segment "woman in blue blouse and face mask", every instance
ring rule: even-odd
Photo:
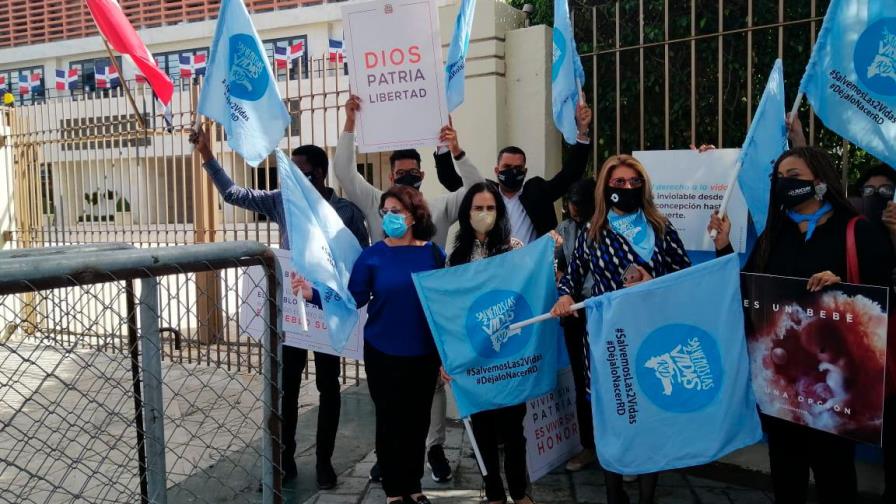
[[[385,239],[364,250],[354,264],[349,283],[349,288],[359,307],[368,305],[368,318],[364,328],[364,354],[369,390],[375,406],[376,422],[376,450],[388,503],[428,504],[429,500],[422,494],[421,486],[431,405],[440,362],[433,339],[411,277],[413,273],[440,268],[445,265],[445,254],[438,246],[428,241],[436,233],[428,207],[419,191],[407,186],[394,186],[381,195],[380,210]]]
[[[570,308],[574,301],[572,294],[580,292],[588,274],[594,279],[590,295],[595,296],[646,281],[688,267],[690,262],[678,234],[665,217],[654,205],[650,181],[646,170],[637,159],[628,154],[609,157],[598,172],[595,193],[595,211],[587,230],[579,234],[566,274],[561,278],[559,290],[560,298],[552,310],[554,316],[576,315]],[[623,475],[605,471],[608,500],[609,504],[629,504],[629,499],[623,487]],[[653,504],[657,477],[655,473],[640,476],[640,504]],[[590,366],[585,357],[586,385],[590,391]]]

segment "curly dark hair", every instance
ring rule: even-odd
[[[453,266],[470,262],[476,237],[476,233],[470,221],[470,214],[474,197],[480,193],[487,192],[492,194],[495,200],[496,208],[496,218],[494,227],[489,231],[486,237],[487,256],[490,257],[510,250],[511,229],[505,204],[497,188],[493,182],[482,182],[472,185],[463,198],[459,208],[458,217],[459,229],[456,235],[453,250],[449,258],[449,264]]]
[[[845,192],[833,160],[827,152],[817,147],[796,147],[784,152],[776,161],[772,170],[767,222],[766,228],[758,239],[756,247],[756,263],[758,272],[764,273],[771,253],[772,245],[787,219],[786,211],[776,195],[778,179],[777,173],[781,163],[789,157],[795,157],[805,162],[814,177],[827,185],[827,190],[823,198],[830,203],[835,211],[851,216],[859,214],[846,197]]]
[[[404,208],[409,212],[415,222],[411,227],[412,235],[416,240],[428,241],[436,234],[436,227],[432,220],[431,213],[425,200],[420,192],[412,187],[400,185],[394,185],[382,194],[379,205],[379,209],[382,209],[387,198],[393,198],[399,201]]]

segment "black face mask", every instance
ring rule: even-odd
[[[816,196],[815,183],[810,180],[805,180],[794,178],[782,177],[777,180],[776,195],[778,202],[782,204],[785,209],[791,209],[803,203],[812,199]]]
[[[520,168],[509,168],[499,172],[497,177],[500,184],[509,191],[514,192],[520,190],[525,179],[526,173],[524,169]]]
[[[399,185],[408,186],[418,190],[420,189],[422,182],[422,176],[408,173],[394,179],[394,184]]]
[[[870,220],[876,222],[880,221],[882,217],[882,214],[889,200],[889,199],[875,193],[869,196],[863,196],[863,215]]]
[[[609,187],[605,194],[605,198],[608,205],[615,208],[624,213],[631,213],[636,211],[641,208],[643,200],[643,187],[635,188],[615,188]]]

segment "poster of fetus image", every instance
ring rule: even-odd
[[[356,142],[360,152],[375,152],[438,145],[441,127],[449,123],[444,80],[445,75],[439,27],[438,7],[434,0],[377,0],[372,2],[346,4],[342,8],[347,61],[351,91],[361,99],[361,109],[356,127]]]
[[[807,292],[805,279],[743,273],[741,282],[753,387],[761,411],[768,415],[870,444],[880,445],[885,377],[888,295],[887,288],[849,284],[838,284],[818,292]]]

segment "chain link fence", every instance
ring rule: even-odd
[[[276,259],[268,248],[252,241],[144,249],[122,244],[26,249],[0,253],[0,503],[245,502],[280,503],[279,334],[278,275]],[[248,313],[263,319],[266,330],[258,340],[239,334],[249,321],[241,320],[241,277],[249,267],[264,267],[265,292],[271,292],[264,309]]]

